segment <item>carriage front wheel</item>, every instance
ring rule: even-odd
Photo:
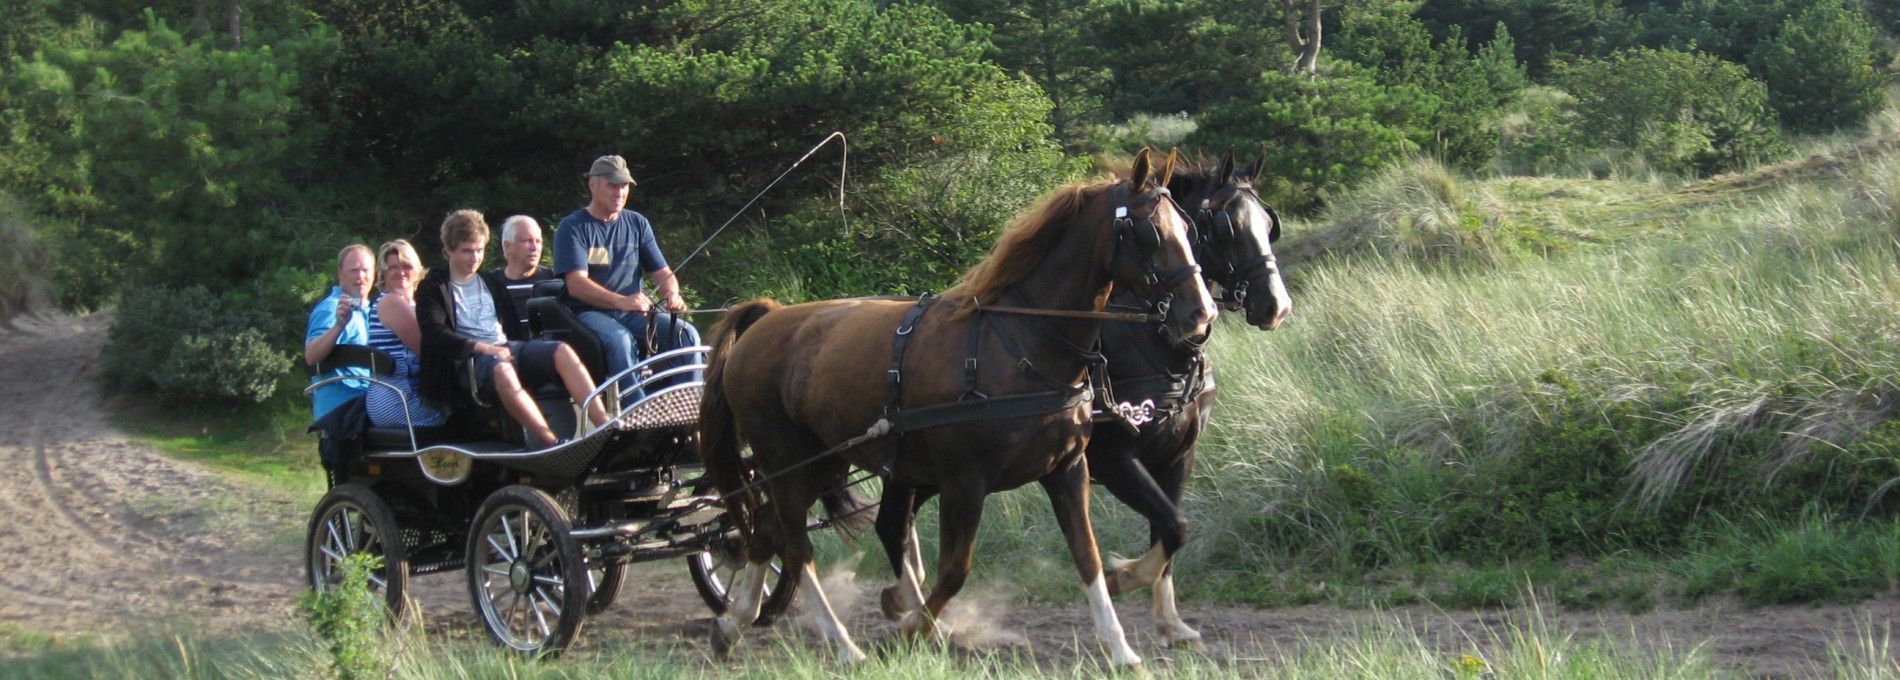
[[[367,487],[355,484],[342,484],[331,489],[321,500],[312,515],[307,533],[306,556],[307,582],[314,591],[321,593],[341,585],[343,560],[352,555],[365,554],[381,559],[381,567],[369,574],[369,589],[384,600],[391,619],[399,619],[404,612],[410,576],[406,548],[393,512],[387,502]]]
[[[731,584],[744,564],[737,554],[737,541],[729,541],[705,552],[697,553],[687,557],[690,576],[696,589],[715,616],[723,615],[729,607]],[[765,597],[754,625],[763,626],[769,625],[789,607],[793,591],[792,580],[797,574],[784,572],[776,556],[768,565],[771,572],[767,577]]]
[[[533,487],[514,485],[500,489],[488,497],[477,512],[468,537],[467,554],[470,595],[492,640],[516,651],[529,655],[556,654],[574,639],[586,612],[591,589],[580,544],[572,535],[570,519],[550,495]]]

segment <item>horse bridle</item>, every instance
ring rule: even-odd
[[[1238,239],[1236,226],[1228,208],[1243,195],[1252,195],[1273,222],[1268,238],[1269,243],[1278,239],[1279,219],[1276,213],[1259,198],[1251,183],[1241,182],[1218,188],[1202,199],[1197,211],[1189,221],[1194,229],[1192,241],[1202,253],[1220,252],[1219,258],[1196,257],[1199,261],[1220,263],[1212,276],[1223,287],[1223,297],[1216,300],[1225,310],[1238,310],[1244,306],[1250,284],[1259,274],[1274,274],[1278,272],[1277,260],[1269,247],[1264,253],[1236,266],[1231,256]],[[1216,206],[1213,201],[1224,193],[1229,195]]]
[[[1152,309],[1156,315],[1165,318],[1172,305],[1175,287],[1190,277],[1200,275],[1203,269],[1197,264],[1186,264],[1163,273],[1158,270],[1155,256],[1161,245],[1159,229],[1153,218],[1154,210],[1139,218],[1129,217],[1132,211],[1171,195],[1171,191],[1164,186],[1156,186],[1117,207],[1114,214],[1115,243],[1109,260],[1111,268],[1119,258],[1124,243],[1130,243],[1143,268],[1145,283],[1154,289],[1155,298],[1143,301],[1143,309]],[[1178,205],[1170,201],[1170,205],[1187,225],[1192,226],[1193,221]]]

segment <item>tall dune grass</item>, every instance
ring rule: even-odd
[[[1224,327],[1213,347],[1222,407],[1201,452],[1203,465],[1189,502],[1207,545],[1200,562],[1241,560],[1261,567],[1348,558],[1373,564],[1443,556],[1448,509],[1551,461],[1512,461],[1546,449],[1552,436],[1585,448],[1554,453],[1576,459],[1616,458],[1616,497],[1572,500],[1580,515],[1655,512],[1692,484],[1723,491],[1720,508],[1746,512],[1788,513],[1791,496],[1852,501],[1834,509],[1880,513],[1893,507],[1894,447],[1900,438],[1900,156],[1869,158],[1843,183],[1794,183],[1763,196],[1686,212],[1657,235],[1505,267],[1432,267],[1398,249],[1374,249],[1300,267],[1293,319],[1271,335]],[[1599,536],[1601,551],[1650,547],[1666,537],[1646,528],[1644,536]],[[1502,514],[1515,504],[1552,508],[1538,499],[1503,497],[1491,504]],[[1670,517],[1705,519],[1707,507]],[[1422,199],[1434,211],[1448,191]]]
[[[1609,202],[1595,186],[1537,185],[1536,192],[1581,197],[1562,204],[1514,202],[1511,186],[1460,179],[1429,163],[1390,172],[1370,187],[1381,195],[1347,202],[1311,230],[1334,236],[1290,273],[1296,310],[1283,329],[1266,334],[1226,321],[1210,349],[1220,401],[1184,505],[1195,532],[1178,565],[1185,586],[1215,597],[1299,602],[1323,580],[1339,594],[1373,571],[1458,563],[1483,566],[1612,559],[1619,555],[1687,558],[1718,528],[1740,521],[1764,541],[1799,539],[1801,517],[1826,517],[1848,541],[1886,542],[1900,497],[1900,154],[1878,144],[1843,149],[1843,170],[1747,178],[1754,193],[1614,183],[1634,195]],[[993,496],[979,545],[979,580],[1002,568],[1019,592],[1040,599],[1073,600],[1079,590],[1039,488]],[[1464,213],[1490,222],[1501,209],[1534,223],[1541,209],[1563,210],[1593,237],[1575,247],[1512,251],[1502,239],[1466,238]],[[1146,550],[1146,523],[1103,493],[1094,502],[1098,540],[1110,551],[1131,555]],[[858,552],[861,573],[888,572],[873,546],[840,546],[827,549],[827,562]],[[1885,555],[1864,565],[1875,572],[1900,571],[1900,555]],[[920,529],[932,556],[934,528],[927,517]],[[1744,590],[1761,579],[1731,578],[1727,588]],[[1617,224],[1589,223],[1593,211]],[[1409,218],[1410,232],[1388,224]]]

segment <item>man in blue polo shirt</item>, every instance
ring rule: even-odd
[[[597,158],[585,176],[590,197],[589,205],[563,218],[554,237],[553,271],[566,280],[569,297],[575,302],[578,319],[601,339],[610,375],[619,375],[634,365],[645,336],[649,310],[656,304],[664,311],[653,318],[660,332],[656,334],[655,353],[700,343],[698,331],[691,324],[674,316],[687,308],[675,276],[662,255],[650,222],[640,213],[623,209],[634,182],[622,156],[612,155]],[[623,376],[619,384],[623,391],[633,388],[638,376]],[[650,298],[645,289],[646,277],[654,282],[654,295]]]
[[[338,284],[312,311],[307,321],[305,355],[306,364],[314,366],[330,355],[336,345],[368,345],[367,312],[367,294],[374,280],[374,256],[367,246],[353,243],[340,251],[338,257]],[[312,396],[314,418],[320,419],[331,410],[353,398],[364,394],[368,386],[367,381],[343,380],[317,389]],[[342,368],[315,375],[312,382],[339,375],[371,375],[366,368]]]

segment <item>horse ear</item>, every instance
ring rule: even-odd
[[[1136,156],[1130,178],[1131,186],[1139,188],[1144,185],[1151,170],[1150,148],[1144,147]]]
[[[1219,167],[1217,174],[1217,179],[1220,184],[1230,183],[1234,178],[1233,174],[1234,168],[1234,153],[1231,146],[1227,151]]]
[[[1263,143],[1256,158],[1247,172],[1246,180],[1253,181],[1258,179],[1263,168],[1265,157],[1265,147]]]
[[[1165,187],[1171,182],[1172,174],[1177,166],[1179,150],[1178,147],[1171,150],[1161,171],[1161,176],[1157,185]]]

